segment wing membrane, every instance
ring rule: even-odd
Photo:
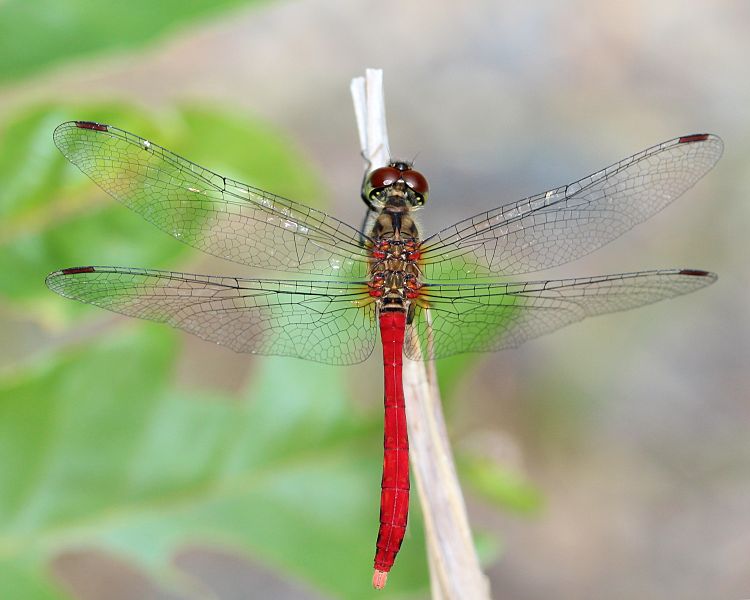
[[[328,364],[347,365],[363,361],[371,354],[375,340],[375,306],[364,285],[330,282],[314,282],[246,279],[116,267],[81,267],[56,271],[48,276],[47,285],[60,295],[130,316],[167,323],[238,352],[296,357]]]
[[[53,135],[55,143],[65,157],[114,198],[177,239],[211,254],[236,262],[257,267],[357,279],[365,278],[367,271],[367,253],[360,242],[363,238],[358,230],[322,212],[219,175],[142,138],[112,126],[83,122],[66,122],[57,127]]]
[[[577,259],[608,243],[661,210],[691,187],[712,168],[721,156],[723,144],[719,137],[709,134],[697,134],[677,138],[647,149],[578,181],[466,219],[426,239],[422,245],[423,270],[428,279],[466,279],[496,275],[515,275],[552,267]]]
[[[650,271],[585,278],[501,284],[464,284],[428,285],[423,290],[412,327],[407,330],[405,353],[410,359],[441,358],[459,353],[493,351],[517,346],[526,341],[591,316],[630,309],[694,291],[714,282],[717,275],[703,271],[685,269]]]

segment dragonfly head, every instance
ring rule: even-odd
[[[380,208],[387,206],[415,209],[420,208],[426,203],[429,191],[429,186],[425,177],[420,173],[412,168],[410,163],[395,160],[391,162],[386,166],[373,170],[366,178],[363,185],[363,195],[370,200],[373,206]]]

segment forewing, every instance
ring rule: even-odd
[[[47,285],[60,295],[130,316],[166,323],[238,352],[296,357],[328,364],[345,365],[361,362],[371,354],[375,340],[375,306],[364,285],[329,282],[262,280],[196,275],[172,272],[113,267],[80,267],[53,272],[47,277]]]
[[[219,175],[140,137],[111,126],[79,121],[63,123],[54,132],[54,141],[64,156],[114,198],[177,239],[211,254],[239,263],[263,268],[358,279],[365,277],[367,272],[367,255],[358,230],[319,211]]]
[[[495,275],[511,275],[531,272],[556,266],[581,257],[601,247],[661,210],[691,187],[714,166],[722,154],[723,144],[719,137],[709,134],[695,134],[674,139],[645,150],[578,181],[466,219],[426,239],[422,245],[423,270],[428,279],[465,279]]]
[[[528,340],[556,330],[586,317],[630,309],[695,291],[715,281],[716,275],[703,271],[682,269],[651,271],[584,278],[501,284],[429,285],[422,289],[412,327],[407,329],[405,352],[410,359],[441,358],[460,353],[492,351],[515,347]]]

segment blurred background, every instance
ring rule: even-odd
[[[384,68],[391,149],[398,157],[414,157],[431,182],[431,207],[422,218],[427,233],[467,216],[576,179],[677,134],[710,131],[723,136],[727,148],[719,166],[670,208],[600,251],[543,276],[583,276],[662,267],[704,268],[720,273],[718,283],[695,294],[625,313],[591,319],[515,350],[439,363],[442,392],[475,535],[496,599],[744,598],[750,596],[749,272],[750,124],[750,4],[741,0],[633,2],[401,2],[382,0],[93,2],[89,0],[6,0],[0,4],[0,597],[16,600],[427,598],[429,583],[418,503],[414,501],[407,539],[384,593],[370,591],[382,451],[382,376],[377,356],[352,368],[321,367],[300,361],[242,356],[159,325],[130,320],[61,299],[43,285],[47,272],[72,265],[107,264],[248,276],[253,272],[188,249],[110,199],[63,159],[50,140],[54,126],[71,118],[103,121],[133,131],[223,174],[321,208],[357,226],[363,217],[358,192],[363,170],[348,84],[367,67]]]

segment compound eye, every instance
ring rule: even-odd
[[[426,202],[429,191],[429,186],[425,177],[417,171],[409,169],[401,172],[401,176],[408,187],[416,193],[418,197],[417,204],[422,205]]]
[[[401,173],[398,169],[388,166],[384,167],[381,167],[372,171],[368,177],[368,185],[370,189],[374,190],[392,185],[401,178]]]
[[[363,193],[368,199],[377,203],[379,201],[376,197],[377,193],[398,181],[401,176],[401,172],[396,168],[389,166],[384,166],[374,170],[366,177]]]

